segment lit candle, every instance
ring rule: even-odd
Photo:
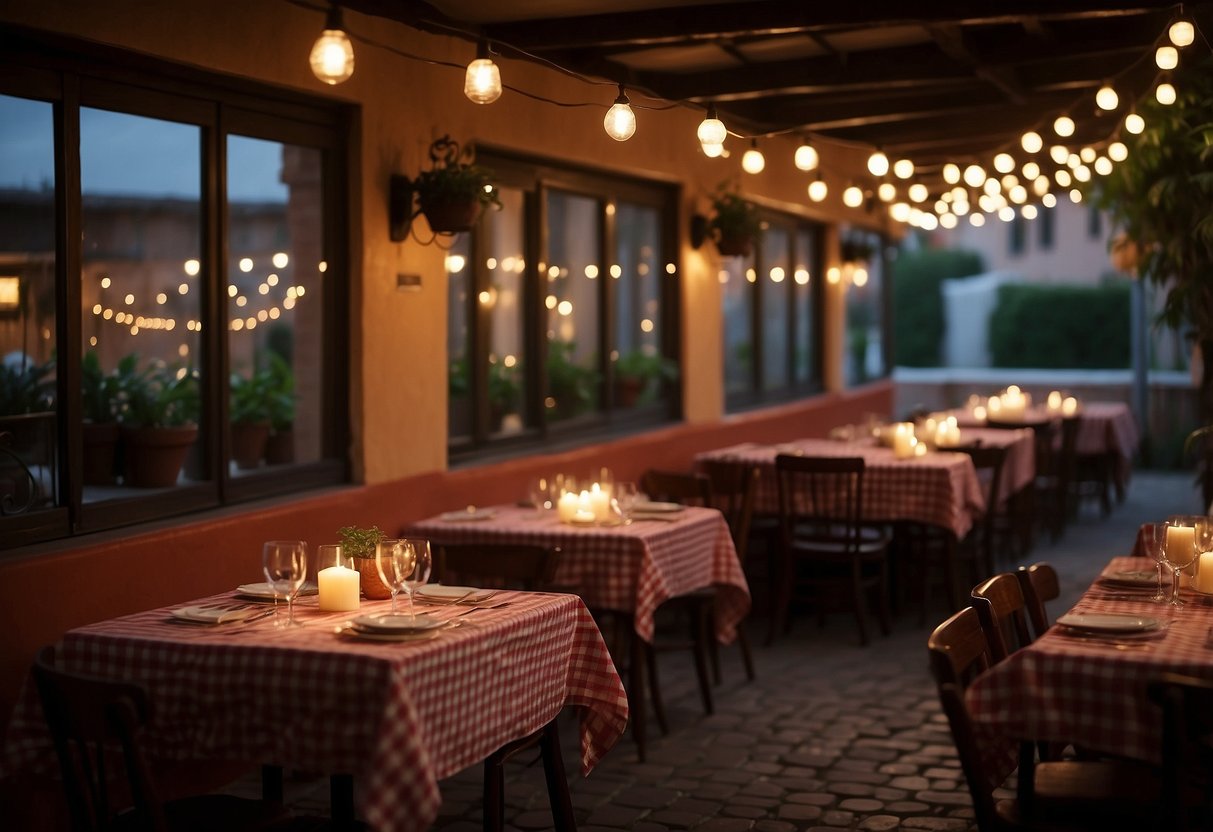
[[[926,455],[928,450],[925,443],[919,443],[915,437],[912,445],[913,451],[913,456],[920,457]]]
[[[1191,526],[1174,526],[1168,525],[1166,529],[1166,537],[1165,542],[1167,559],[1173,564],[1183,567],[1187,567],[1194,558],[1196,549],[1195,544],[1195,529]]]
[[[1047,399],[1047,409],[1050,413],[1054,413],[1062,409],[1063,398],[1060,392],[1056,390],[1049,392]]]
[[[973,416],[976,421],[985,422],[987,418],[987,411],[985,407],[979,405],[973,408]]]
[[[595,516],[592,511],[578,509],[572,518],[572,522],[577,523],[593,523],[595,520]]]
[[[339,565],[323,568],[316,574],[319,591],[319,610],[324,611],[351,611],[359,609],[360,576],[358,571]]]
[[[916,442],[913,423],[899,423],[894,426],[893,439],[893,450],[896,458],[907,458],[913,455]]]
[[[611,511],[610,506],[610,495],[600,487],[600,483],[594,483],[589,494],[589,498],[590,510],[595,520],[604,521],[609,519]]]
[[[1076,415],[1078,407],[1077,399],[1073,397],[1066,397],[1062,404],[1062,415],[1068,417]]]
[[[557,506],[559,520],[566,523],[571,521],[578,510],[579,506],[579,500],[578,495],[571,491],[566,491],[559,499]]]
[[[1197,573],[1193,585],[1195,589],[1203,593],[1213,594],[1213,552],[1202,552],[1199,557]]]

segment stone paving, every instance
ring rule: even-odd
[[[758,679],[747,684],[736,648],[722,650],[724,682],[715,689],[716,714],[703,715],[689,655],[673,653],[661,656],[662,684],[671,730],[664,738],[652,723],[648,761],[639,764],[630,735],[626,735],[587,779],[580,778],[574,716],[562,717],[563,747],[577,820],[582,832],[625,829],[643,832],[692,829],[696,832],[833,832],[837,830],[968,830],[973,827],[971,804],[927,667],[925,644],[930,627],[918,627],[918,611],[910,608],[895,620],[893,634],[861,649],[850,616],[833,614],[822,629],[808,617],[798,619],[789,635],[764,648],[765,620],[750,622]],[[1103,519],[1088,505],[1058,543],[1039,542],[1030,560],[1049,560],[1061,573],[1064,596],[1050,607],[1053,616],[1065,610],[1111,556],[1127,553],[1140,522],[1200,509],[1198,496],[1189,474],[1137,473],[1124,503]],[[552,827],[541,763],[511,762],[506,782],[506,826],[525,831]],[[474,767],[440,783],[444,803],[434,828],[462,832],[480,830],[481,768]],[[326,811],[327,780],[301,779],[288,783],[288,798],[302,811]],[[931,627],[947,614],[942,604],[927,616]]]

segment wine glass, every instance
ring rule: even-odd
[[[1150,600],[1156,603],[1160,603],[1168,600],[1162,589],[1162,575],[1165,562],[1164,555],[1165,533],[1166,525],[1162,523],[1147,523],[1142,526],[1141,533],[1146,554],[1155,561],[1157,582],[1155,594]]]
[[[1187,568],[1195,561],[1197,554],[1196,528],[1185,516],[1173,516],[1166,522],[1164,547],[1164,561],[1172,570],[1172,591],[1170,605],[1183,607],[1184,603],[1180,598],[1180,576],[1182,571]]]
[[[306,541],[290,540],[267,541],[263,546],[262,562],[264,575],[274,591],[276,597],[285,597],[288,603],[288,620],[284,624],[278,619],[277,607],[275,607],[275,625],[281,627],[299,626],[293,620],[293,600],[305,580],[307,569],[307,545]]]
[[[410,616],[415,620],[413,601],[413,591],[428,581],[432,565],[432,560],[428,539],[385,539],[378,544],[376,550],[376,566],[381,578],[391,591],[392,602],[391,613],[396,613],[396,601],[398,594],[402,589],[408,591]]]
[[[551,491],[551,484],[548,478],[540,476],[530,479],[528,487],[528,494],[531,503],[539,512],[553,507],[553,503]]]
[[[621,481],[614,484],[614,498],[625,524],[630,522],[630,514],[638,499],[638,492],[636,483],[631,481]]]

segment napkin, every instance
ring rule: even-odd
[[[260,606],[252,606],[239,608],[227,607],[192,606],[172,610],[171,615],[176,619],[197,623],[218,624],[250,620],[272,614],[273,610]]]

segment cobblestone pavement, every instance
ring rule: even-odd
[[[893,634],[860,648],[850,615],[830,615],[823,629],[808,617],[797,620],[791,633],[771,647],[761,647],[765,620],[750,622],[758,679],[747,684],[736,648],[722,650],[724,681],[715,691],[716,714],[703,715],[689,654],[673,653],[661,655],[662,684],[671,730],[664,738],[652,724],[648,761],[640,764],[627,734],[587,779],[580,778],[574,716],[562,716],[563,747],[577,819],[582,832],[626,829],[641,832],[693,829],[697,832],[824,832],[828,830],[967,830],[973,826],[971,803],[927,669],[925,643],[930,627],[919,627],[917,609],[907,609],[895,620]],[[1125,501],[1104,519],[1088,504],[1058,543],[1039,542],[1030,559],[1052,561],[1062,576],[1063,597],[1051,606],[1052,615],[1064,611],[1112,555],[1128,553],[1140,522],[1201,509],[1190,475],[1136,474]],[[520,831],[552,827],[541,764],[510,763],[505,791],[507,826]],[[456,832],[479,830],[481,769],[476,766],[442,782],[443,806],[434,828]],[[302,780],[287,785],[301,811],[326,811],[327,782]],[[947,614],[942,604],[927,616],[932,627]]]

